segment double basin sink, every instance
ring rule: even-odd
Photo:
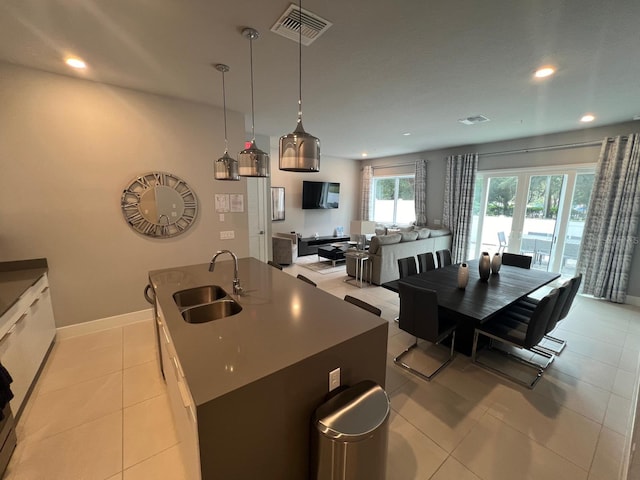
[[[179,309],[184,320],[188,323],[204,323],[220,319],[237,314],[242,310],[242,306],[228,295],[226,291],[217,285],[207,285],[177,292],[173,296],[175,302]]]

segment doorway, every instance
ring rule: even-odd
[[[595,166],[580,166],[537,169],[515,170],[478,173],[475,192],[471,238],[468,254],[468,258],[478,258],[482,251],[495,252],[499,250],[532,256],[532,268],[559,273],[565,276],[574,275],[595,173]]]

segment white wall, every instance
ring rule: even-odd
[[[0,63],[0,156],[2,160],[0,199],[0,262],[46,256],[49,262],[52,297],[57,326],[64,326],[149,308],[143,297],[148,271],[167,267],[208,262],[218,248],[231,248],[240,256],[248,256],[247,213],[226,214],[224,224],[214,210],[213,193],[242,193],[246,196],[246,182],[221,182],[213,180],[213,162],[224,153],[222,110],[207,106]],[[125,223],[120,208],[120,196],[130,180],[142,173],[155,170],[170,172],[184,179],[198,195],[199,213],[196,222],[186,233],[170,239],[153,239],[137,234]],[[239,150],[243,149],[244,119],[240,113],[228,112],[229,140]],[[220,230],[235,230],[236,240],[219,241]]]
[[[272,232],[289,232],[294,231],[305,237],[313,236],[316,232],[321,236],[333,235],[336,226],[342,226],[346,236],[349,232],[350,221],[358,219],[360,187],[360,161],[325,156],[321,156],[320,172],[313,173],[288,172],[279,170],[278,157],[278,139],[274,137],[271,147],[271,187],[285,187],[285,220],[271,223]],[[302,184],[303,180],[336,182],[340,183],[340,202],[338,209],[302,210]]]
[[[587,142],[600,141],[607,137],[640,132],[640,122],[627,122],[620,124],[583,129],[544,136],[530,137],[507,141],[463,146],[452,148],[370,160],[366,162],[372,165],[391,165],[411,162],[420,159],[428,159],[428,199],[427,216],[430,224],[436,219],[441,219],[444,201],[444,185],[446,169],[446,157],[450,155],[476,152],[480,154],[478,167],[480,171],[507,168],[518,168],[590,163],[597,164],[600,146],[587,147],[493,156],[490,153]],[[640,298],[640,249],[636,248],[632,265],[629,283],[628,295]]]

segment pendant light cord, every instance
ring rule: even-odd
[[[253,34],[249,34],[250,46],[250,64],[251,86],[251,98],[252,120],[252,142],[255,142],[255,131],[254,126],[255,122],[254,115],[254,91],[253,68],[253,56],[252,52]]]
[[[302,17],[301,0],[299,0],[299,100],[298,123],[302,123],[302,26],[303,24]]]
[[[228,153],[227,127],[226,102],[225,78],[225,73],[226,72],[222,71],[222,75],[223,97],[223,105],[224,127],[224,133],[225,149],[225,153]]]

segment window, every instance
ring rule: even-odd
[[[375,177],[373,180],[373,196],[374,200],[373,211],[373,220],[380,223],[399,225],[403,224],[408,225],[415,221],[415,196],[414,189],[415,179],[413,175],[406,176],[382,177]]]

